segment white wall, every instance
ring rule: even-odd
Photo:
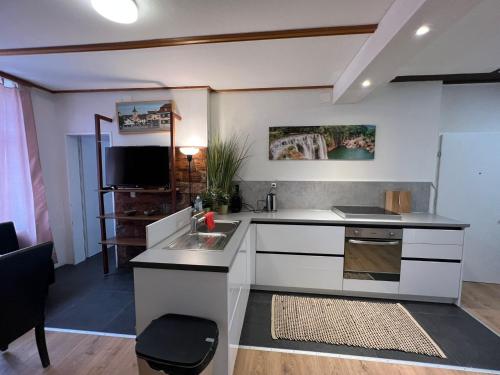
[[[119,135],[116,120],[115,103],[121,101],[169,100],[173,99],[182,118],[177,124],[176,145],[192,145],[205,146],[207,142],[208,116],[208,90],[139,91],[95,93],[61,94],[52,95],[33,89],[32,95],[43,173],[46,187],[50,221],[60,264],[73,263],[73,257],[71,223],[69,204],[66,149],[66,134],[94,134],[94,114],[96,113],[113,118],[113,123],[102,123],[102,132],[110,132],[112,145],[169,145],[169,132],[141,135]]]
[[[163,145],[169,145],[170,134],[166,132],[162,133],[134,134],[120,135],[116,121],[116,110],[115,106],[116,102],[159,100],[174,100],[176,104],[178,113],[182,116],[182,122],[177,122],[176,133],[176,145],[187,145],[206,146],[207,142],[208,114],[208,91],[204,90],[197,90],[139,91],[92,93],[64,94],[56,94],[58,119],[62,124],[62,128],[65,133],[83,133],[94,132],[94,114],[96,113],[110,117],[114,120],[113,123],[102,122],[102,132],[111,132],[113,145],[148,145],[152,144]]]
[[[69,209],[68,194],[67,190],[66,173],[64,136],[62,134],[62,130],[56,116],[56,110],[55,95],[37,90],[32,90],[32,100],[38,140],[42,171],[45,185],[47,202],[49,213],[49,220],[53,236],[55,248],[58,258],[58,264],[65,264],[69,262],[68,253],[71,257],[72,248],[71,225],[68,225],[69,215],[68,216]]]
[[[391,84],[376,91],[358,104],[331,105],[330,90],[312,90],[222,93],[213,95],[211,110],[212,120],[218,127],[223,136],[234,134],[248,136],[253,145],[251,152],[252,157],[247,162],[241,177],[245,180],[303,180],[316,181],[323,180],[404,181],[434,181],[438,135],[440,124],[441,83],[431,83]],[[328,125],[329,124],[373,124],[377,126],[375,160],[367,161],[268,161],[268,130],[270,126]]]
[[[491,132],[500,131],[500,83],[491,83],[489,84],[453,85],[444,85],[442,97],[442,119],[441,132]]]

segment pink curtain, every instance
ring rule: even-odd
[[[15,225],[21,247],[52,240],[52,236],[49,225],[45,192],[41,170],[33,111],[30,94],[27,89],[10,88],[0,85],[0,222],[13,221]]]

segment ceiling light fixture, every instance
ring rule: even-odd
[[[114,22],[125,24],[129,24],[133,23],[137,20],[138,16],[138,9],[137,5],[134,0],[91,0],[91,3],[94,9],[102,16]]]
[[[422,36],[426,34],[430,31],[430,27],[427,25],[422,25],[416,30],[415,35],[418,36]]]
[[[369,87],[371,85],[371,81],[367,79],[368,80],[365,80],[361,83],[362,87]]]

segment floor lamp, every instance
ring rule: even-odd
[[[189,196],[189,201],[191,205],[193,204],[192,195],[191,171],[191,164],[193,159],[193,155],[197,154],[199,152],[199,148],[197,147],[180,147],[180,152],[185,155],[186,155],[188,163],[188,176]]]

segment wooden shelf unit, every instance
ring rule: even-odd
[[[133,237],[119,236],[108,239],[106,235],[106,220],[115,220],[143,222],[155,221],[167,215],[153,215],[149,216],[143,215],[127,216],[123,214],[111,213],[106,213],[104,206],[104,195],[110,192],[120,193],[170,194],[170,213],[176,212],[177,195],[176,180],[175,138],[175,121],[183,119],[173,111],[174,103],[172,102],[170,108],[170,151],[169,155],[170,163],[170,189],[109,189],[104,186],[101,143],[101,121],[112,123],[113,119],[99,114],[95,114],[95,131],[97,166],[97,178],[98,186],[97,190],[99,207],[100,240],[103,263],[103,271],[106,275],[109,271],[109,262],[107,250],[108,245],[142,247],[146,247],[146,237]]]
[[[146,245],[146,239],[144,238],[130,237],[114,237],[107,239],[103,239],[99,242],[103,245],[115,245],[130,246],[134,246],[145,247]]]
[[[127,215],[123,213],[106,213],[106,214],[98,216],[99,219],[120,220],[125,220],[148,221],[155,221],[160,220],[166,217],[168,215],[164,214],[157,214],[149,215],[139,214],[131,215]]]
[[[99,189],[98,192],[103,193],[107,193],[111,192],[116,193],[136,193],[161,194],[172,193],[172,189],[145,189],[135,188],[113,189],[109,189],[103,188],[105,189]]]

